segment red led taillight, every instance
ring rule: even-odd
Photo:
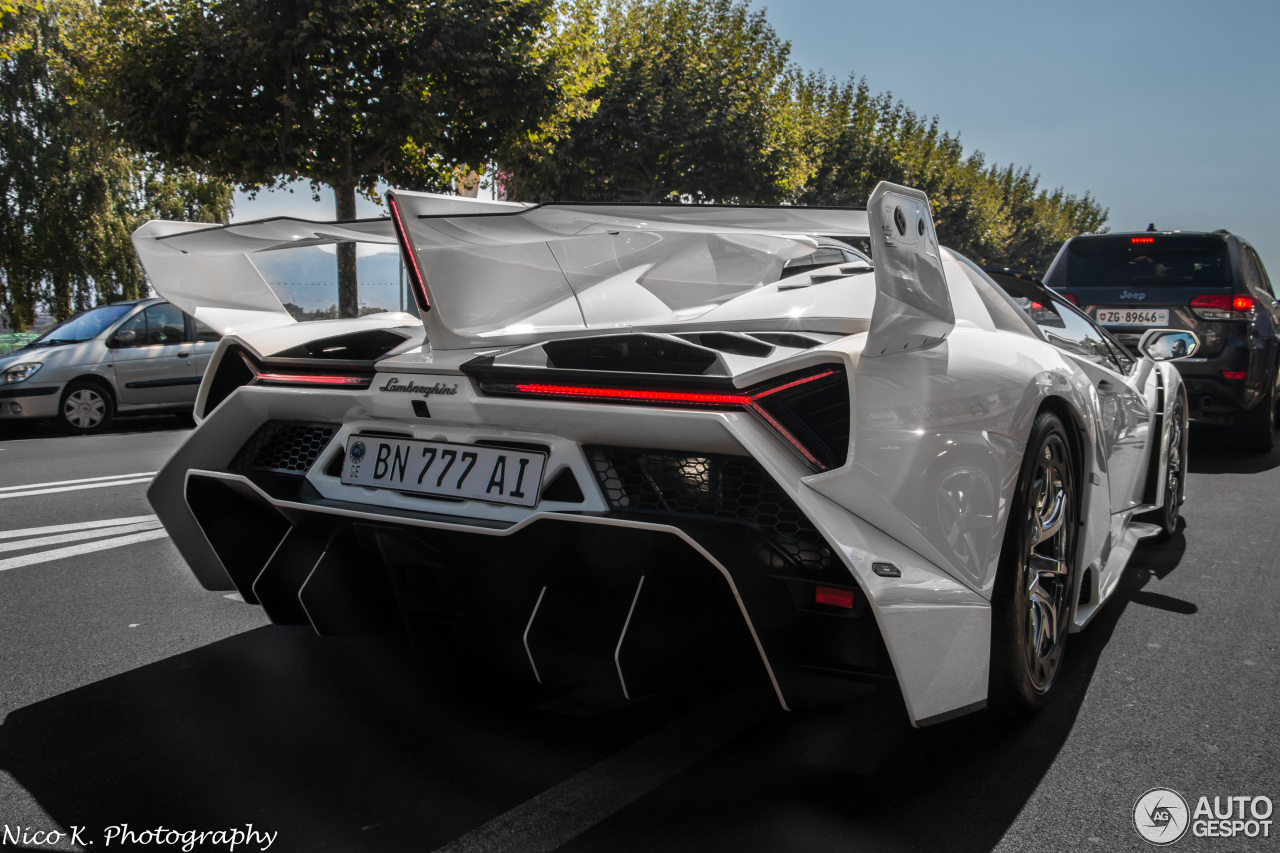
[[[403,222],[399,208],[394,194],[389,194],[388,199],[388,204],[397,238],[401,251],[420,310],[425,311],[431,309],[424,277],[419,266],[418,260]]]
[[[850,590],[823,586],[815,586],[815,603],[847,609],[852,609],[854,604],[854,592]]]
[[[1205,319],[1223,320],[1238,319],[1245,320],[1252,319],[1252,315],[1255,305],[1253,298],[1247,295],[1216,294],[1198,296],[1191,300],[1190,306],[1197,315]]]
[[[242,350],[238,352],[242,360],[253,376],[247,384],[254,385],[281,385],[308,386],[353,389],[365,389],[371,385],[373,376],[369,374],[347,373],[303,373],[264,369],[262,365]]]
[[[334,374],[304,374],[269,372],[260,372],[251,384],[297,385],[310,386],[320,386],[363,389],[369,387],[373,378],[366,375]]]
[[[715,409],[742,409],[758,417],[786,442],[816,471],[830,468],[773,413],[769,412],[761,402],[776,395],[837,375],[837,370],[825,369],[748,393],[727,393],[655,389],[539,383],[482,383],[481,388],[486,394],[542,397],[591,402]]]
[[[567,398],[584,398],[609,402],[634,403],[669,404],[680,406],[723,406],[744,407],[749,405],[751,398],[743,394],[708,394],[704,393],[616,388],[589,386],[577,386],[546,384],[516,384],[511,388],[523,394]]]
[[[1152,244],[1156,241],[1154,237],[1134,237],[1130,239],[1132,244]]]
[[[1222,374],[1225,379],[1233,381],[1244,381],[1247,377],[1247,372],[1241,371],[1223,371]]]
[[[1223,294],[1221,295],[1204,295],[1195,297],[1190,304],[1191,308],[1208,308],[1222,310],[1230,310],[1232,301],[1232,296]]]

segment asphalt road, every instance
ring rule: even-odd
[[[729,682],[608,712],[583,713],[572,699],[539,706],[456,686],[422,671],[397,639],[334,640],[267,624],[259,609],[199,587],[150,515],[144,480],[187,435],[167,419],[150,419],[95,438],[63,437],[46,430],[0,430],[0,849],[122,849],[119,829],[212,832],[254,825],[276,851],[671,851],[1146,850],[1130,822],[1134,803],[1148,789],[1167,786],[1187,797],[1280,796],[1279,567],[1280,451],[1263,458],[1215,449],[1223,435],[1195,429],[1183,532],[1168,543],[1141,547],[1114,599],[1085,633],[1071,637],[1066,670],[1055,705],[1026,725],[982,713],[917,732],[909,727],[892,690],[882,688],[845,705],[797,714],[778,713],[766,684]],[[1277,839],[1197,839],[1187,835],[1175,850],[1280,850]],[[136,849],[180,850],[183,844],[135,834]],[[67,831],[81,826],[80,845],[31,833]],[[208,835],[198,850],[228,850],[228,843]],[[263,838],[234,849],[261,849]]]

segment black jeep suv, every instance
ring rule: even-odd
[[[1065,243],[1048,270],[1043,283],[1078,305],[1132,352],[1146,329],[1167,327],[1195,331],[1202,345],[1195,357],[1175,362],[1186,384],[1190,418],[1206,422],[1234,424],[1237,442],[1249,450],[1268,451],[1273,447],[1280,357],[1277,327],[1280,322],[1280,303],[1258,254],[1247,242],[1228,232],[1150,232],[1076,236]]]

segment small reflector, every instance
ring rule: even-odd
[[[1154,243],[1155,239],[1154,237],[1131,237],[1131,243],[1136,244],[1150,244]]]
[[[815,586],[815,603],[827,605],[848,609],[852,609],[854,601],[854,594],[852,590],[848,590],[821,586]]]
[[[1247,372],[1241,371],[1223,371],[1222,374],[1224,378],[1228,380],[1241,381],[1245,380],[1247,377]]]

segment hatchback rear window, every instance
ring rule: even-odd
[[[1072,241],[1067,250],[1065,281],[1054,281],[1051,285],[1061,289],[1100,287],[1154,286],[1219,288],[1231,286],[1229,251],[1226,239],[1215,235],[1122,235],[1078,238]]]

